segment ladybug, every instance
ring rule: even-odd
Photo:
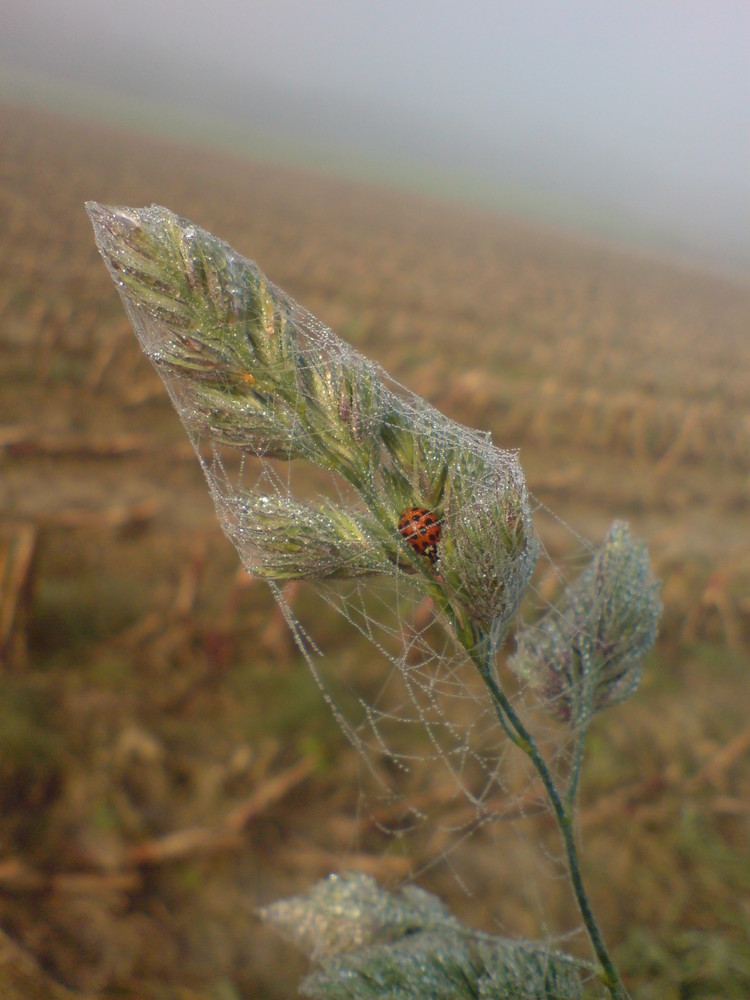
[[[399,532],[415,552],[421,555],[426,555],[434,567],[437,560],[437,547],[441,537],[441,524],[433,512],[421,507],[410,507],[403,511],[399,518],[398,527]]]

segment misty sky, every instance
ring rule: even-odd
[[[292,140],[298,150],[327,150],[328,162],[345,171],[368,162],[371,176],[417,178],[518,211],[560,219],[750,274],[750,0],[517,0],[513,2],[412,2],[196,0],[0,0],[0,65],[10,72],[40,72],[51,78],[171,106],[230,123],[270,142]]]

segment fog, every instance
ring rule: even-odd
[[[622,239],[661,253],[750,276],[750,5],[744,0],[594,2],[547,0],[490,3],[358,2],[354,0],[165,2],[89,0],[1,0],[0,15],[1,96],[13,96],[17,81],[33,75],[68,85],[171,108],[202,122],[222,122],[240,145],[247,134],[257,155],[291,155],[343,173],[358,173]]]

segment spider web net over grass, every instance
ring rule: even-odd
[[[495,677],[497,653],[517,615],[537,558],[530,501],[516,453],[495,448],[488,436],[456,424],[395,382],[267,280],[256,266],[210,235],[164,209],[113,209],[88,205],[98,243],[143,348],[161,376],[198,455],[223,528],[251,574],[268,580],[323,694],[374,780],[373,795],[395,807],[381,812],[382,826],[401,831],[436,824],[436,800],[442,799],[440,829],[457,837],[512,809],[523,814],[532,787],[530,771],[512,750],[476,665],[487,664]],[[408,510],[440,527],[433,553],[398,525]],[[351,629],[352,651],[335,656],[327,654],[334,611]],[[561,688],[535,689],[570,717],[577,709],[574,697]],[[523,703],[532,684],[520,671],[502,681]],[[312,592],[291,606],[282,592],[286,581],[302,581]],[[585,600],[570,604],[570,628],[577,629],[589,613]],[[567,682],[576,665],[567,664],[561,677]],[[541,643],[530,652],[543,658],[547,648]]]

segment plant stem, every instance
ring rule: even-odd
[[[573,760],[570,771],[568,787],[565,796],[565,807],[568,812],[572,812],[574,806],[580,772],[583,758],[583,754],[587,728],[586,724],[582,724],[576,731],[575,742],[573,754]]]
[[[495,678],[491,657],[475,656],[470,649],[471,656],[490,693],[499,720],[504,729],[512,728],[514,735],[513,742],[526,753],[540,778],[550,801],[565,849],[568,865],[568,871],[576,901],[592,946],[601,967],[602,979],[613,1000],[628,1000],[628,994],[622,983],[617,970],[606,948],[583,883],[572,821],[572,809],[565,806],[550,771],[533,738],[515,711],[512,705]]]
[[[581,647],[576,650],[580,665],[580,681],[578,694],[575,700],[577,705],[577,717],[575,723],[575,744],[568,782],[568,786],[565,796],[565,807],[568,812],[572,813],[574,805],[583,758],[585,742],[592,713],[591,709],[592,699],[591,678],[592,670],[589,650],[582,639]]]

